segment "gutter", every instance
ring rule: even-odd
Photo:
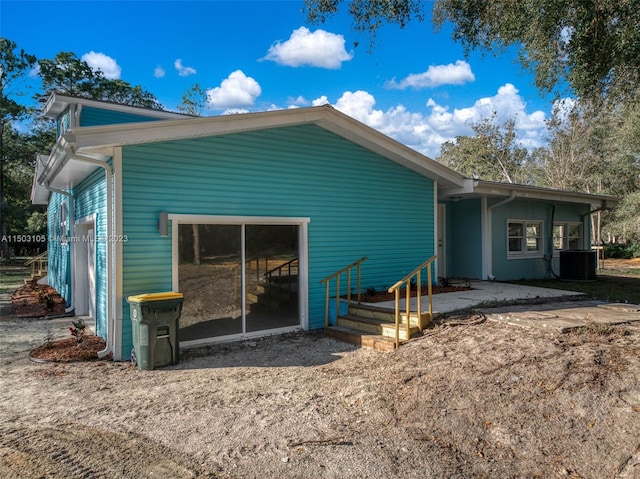
[[[75,230],[73,218],[74,204],[74,197],[72,193],[52,187],[47,182],[41,185],[48,191],[66,196],[69,200],[68,213],[69,229],[71,238],[75,236]],[[75,249],[75,244],[72,240],[70,243],[70,254],[71,288],[71,299],[70,306],[65,308],[65,314],[70,313],[75,310],[75,298],[76,294],[75,281],[75,255],[73,249]]]
[[[107,241],[106,253],[107,299],[107,309],[106,313],[107,321],[107,339],[105,348],[98,352],[98,357],[102,359],[115,350],[115,336],[116,322],[113,316],[115,308],[112,302],[115,302],[113,291],[113,277],[115,253],[115,242],[111,241]],[[113,178],[113,173],[111,167],[105,162],[91,157],[76,153],[73,148],[73,142],[68,143],[63,147],[66,154],[66,160],[63,164],[70,159],[87,163],[97,166],[105,170],[106,185],[107,239],[113,235],[113,223],[112,212],[113,190],[112,182]]]
[[[487,214],[485,221],[485,235],[487,248],[485,258],[487,262],[486,271],[486,278],[492,281],[496,279],[492,272],[492,252],[491,248],[492,240],[492,211],[497,208],[514,201],[517,197],[515,192],[511,189],[509,197],[497,203],[486,208]]]

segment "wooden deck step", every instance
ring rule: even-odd
[[[379,335],[395,339],[395,322],[391,322],[387,320],[357,316],[358,315],[342,315],[337,318],[337,326],[343,327],[362,332]],[[406,335],[406,323],[400,325],[399,332],[399,338],[402,342],[411,338]],[[419,328],[412,325],[409,332],[410,336],[419,332]]]
[[[395,341],[391,338],[380,335],[355,330],[339,326],[330,326],[324,329],[326,336],[331,337],[337,340],[362,347],[370,348],[378,351],[391,352],[395,350]]]

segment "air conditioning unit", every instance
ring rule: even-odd
[[[595,251],[585,250],[566,250],[560,252],[560,279],[564,280],[581,281],[596,281],[596,269],[597,259]]]

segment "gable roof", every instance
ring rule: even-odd
[[[312,124],[334,133],[384,157],[448,187],[461,187],[465,178],[456,172],[337,110],[328,105],[324,106],[208,117],[194,117],[156,121],[68,129],[57,141],[46,165],[36,179],[36,183],[62,189],[72,188],[94,170],[95,166],[74,159],[73,154],[86,155],[105,162],[112,156],[116,147],[194,138],[209,137],[298,125]]]
[[[560,202],[589,204],[596,209],[613,205],[618,201],[616,197],[512,184],[469,179],[439,163],[328,105],[312,107],[207,117],[199,117],[53,94],[44,109],[52,116],[63,105],[76,103],[141,115],[146,114],[163,120],[134,123],[125,123],[101,126],[70,128],[58,140],[49,157],[42,157],[36,169],[32,191],[32,201],[36,204],[46,204],[49,191],[45,186],[64,190],[72,188],[97,168],[95,160],[106,162],[112,157],[117,147],[186,139],[210,137],[299,125],[312,124],[331,132],[435,181],[438,186],[438,195],[441,200],[484,197],[505,198],[516,197]],[[92,158],[94,163],[79,161],[77,154]]]

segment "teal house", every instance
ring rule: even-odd
[[[66,298],[69,311],[95,318],[97,333],[108,341],[104,354],[112,353],[115,360],[128,360],[133,346],[128,296],[147,293],[177,291],[185,294],[179,334],[181,345],[188,346],[324,327],[325,293],[321,280],[362,257],[362,288],[387,288],[430,257],[438,255],[434,277],[459,277],[495,280],[551,277],[558,268],[558,252],[568,249],[590,249],[591,213],[608,205],[609,197],[468,179],[329,106],[283,110],[202,118],[53,94],[43,112],[58,123],[58,139],[50,154],[38,159],[31,201],[48,205],[48,282]]]

